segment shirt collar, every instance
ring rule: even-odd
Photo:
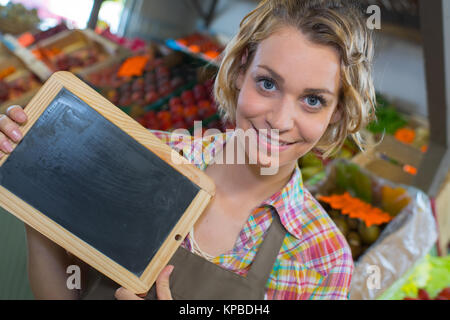
[[[295,167],[290,179],[284,187],[262,202],[259,207],[266,206],[270,207],[276,210],[284,227],[285,227],[288,232],[298,239],[301,239],[302,235],[302,227],[304,224],[304,219],[302,215],[304,203],[304,189],[301,171],[297,161]],[[224,133],[211,136],[210,140],[205,144],[202,154],[203,156],[201,169],[204,170],[218,152],[222,149],[225,144],[233,135],[235,131],[231,130]]]
[[[290,179],[284,187],[265,200],[261,205],[265,205],[270,206],[276,210],[283,225],[287,230],[290,233],[298,239],[301,239],[302,235],[302,227],[304,224],[304,220],[302,215],[304,202],[304,190],[301,172],[297,162],[296,163],[295,167]]]

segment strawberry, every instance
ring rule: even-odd
[[[418,292],[418,298],[421,300],[430,300],[430,299],[429,295],[425,289],[419,289]]]
[[[439,300],[447,299],[445,300],[450,300],[450,287],[447,287],[440,291],[437,297],[440,298],[444,298]]]

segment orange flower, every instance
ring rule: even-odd
[[[341,210],[341,213],[347,215],[352,218],[357,218],[363,220],[368,228],[372,225],[377,225],[391,221],[393,217],[392,217],[387,213],[378,208],[371,205],[357,198],[352,197],[348,192],[341,195],[321,196],[317,197],[321,201],[329,204],[333,209],[337,209]]]
[[[415,137],[415,131],[411,129],[407,128],[399,128],[395,133],[395,137],[397,140],[406,144],[410,144],[414,141]]]

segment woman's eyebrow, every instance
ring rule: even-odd
[[[258,65],[256,66],[264,69],[267,70],[276,81],[281,84],[284,84],[284,80],[282,76],[269,67],[265,65]]]
[[[327,89],[320,89],[310,88],[306,88],[304,91],[305,94],[319,94],[323,93],[333,95],[334,97],[334,93],[330,91]]]
[[[335,94],[329,90],[324,88],[305,88],[303,94],[319,94],[323,93],[324,94],[328,94],[334,96]],[[284,84],[284,78],[272,69],[266,65],[258,65],[256,66],[264,69],[269,72],[274,79],[280,84]]]

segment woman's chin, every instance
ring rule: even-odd
[[[279,167],[279,155],[269,155],[262,152],[247,152],[248,160],[249,160],[249,164],[264,168],[275,167]]]

